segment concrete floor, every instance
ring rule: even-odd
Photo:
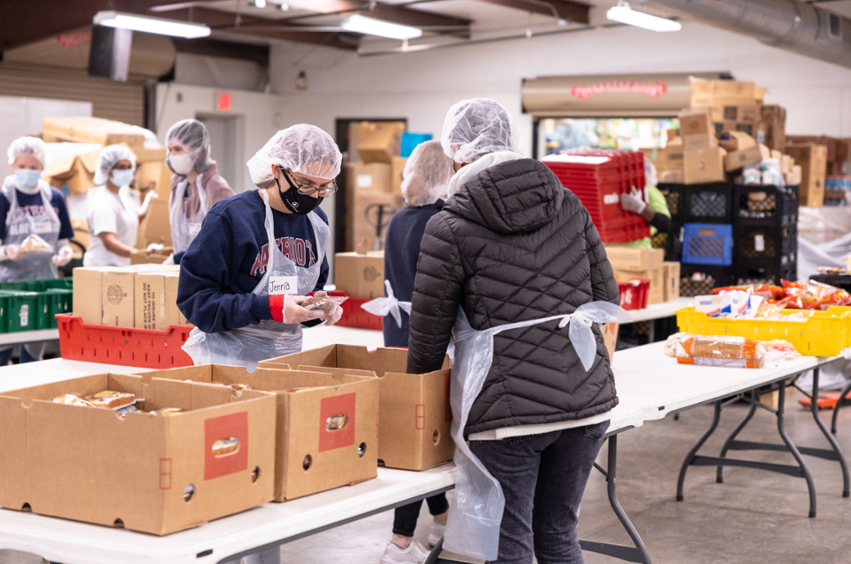
[[[684,456],[708,427],[712,417],[712,407],[701,407],[681,414],[678,422],[671,417],[622,434],[619,440],[618,489],[620,502],[643,538],[654,564],[811,564],[843,564],[851,562],[851,499],[843,499],[839,463],[806,457],[818,494],[818,517],[809,520],[807,487],[803,479],[751,469],[726,468],[724,484],[715,483],[715,467],[691,467],[686,478],[685,502],[675,502],[676,479]],[[287,564],[377,564],[391,533],[392,513],[386,513],[282,546],[282,561]],[[581,511],[580,538],[627,544],[629,540],[607,503],[605,479],[594,471],[589,482]],[[796,394],[790,392],[786,422],[788,432],[798,446],[828,446],[812,419],[812,414],[799,407]],[[718,431],[700,453],[717,456],[723,441],[748,410],[741,403],[725,409]],[[779,443],[774,417],[761,409],[739,439]],[[845,452],[851,457],[851,406],[841,411],[838,440]],[[792,464],[792,455],[770,452],[732,453],[751,460]],[[416,538],[425,545],[430,519],[424,506]],[[586,552],[586,564],[604,564],[618,561]],[[0,554],[0,564],[28,564],[33,561]],[[598,461],[605,467],[605,446]],[[831,411],[821,415],[828,423]]]

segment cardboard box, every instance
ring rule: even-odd
[[[680,136],[680,130],[678,129],[668,129],[667,131],[666,129],[667,141],[669,142],[676,138]]]
[[[723,148],[729,152],[747,149],[756,145],[756,142],[753,137],[744,132],[738,131],[723,131],[719,136],[718,144]]]
[[[704,134],[688,135],[683,138],[683,146],[685,151],[689,151],[703,149],[718,147],[718,142],[714,133]]]
[[[724,132],[733,131],[741,132],[753,137],[755,137],[757,133],[757,125],[750,123],[744,123],[729,121],[719,121],[715,123],[715,128],[716,134],[720,134]]]
[[[749,104],[747,105],[742,105],[724,106],[722,118],[720,121],[731,121],[735,122],[756,124],[760,122],[761,116],[761,110],[762,106],[757,104]]]
[[[392,193],[391,170],[391,165],[383,163],[349,163],[346,165],[347,177],[347,188],[354,194],[362,192]]]
[[[261,368],[288,368],[315,371],[316,367],[353,369],[375,373],[380,378],[380,414],[378,459],[387,467],[414,470],[423,470],[443,463],[454,458],[454,444],[450,436],[451,410],[449,402],[450,360],[446,356],[442,369],[426,374],[407,374],[407,350],[383,348],[371,352],[364,346],[330,345],[259,363]]]
[[[111,268],[103,270],[102,293],[101,297],[102,307],[102,325],[125,327],[135,327],[135,272]]]
[[[802,172],[802,167],[799,165],[794,165],[792,168],[790,185],[796,186],[800,186],[803,177]]]
[[[179,283],[179,273],[165,273],[165,292],[166,290],[165,300],[166,320],[167,326],[178,325],[190,326],[191,325],[177,306],[177,298]]]
[[[786,110],[782,106],[776,105],[763,105],[761,111],[761,121],[757,127],[756,136],[757,141],[766,145],[771,149],[783,151],[787,143],[785,130],[786,126]]]
[[[356,298],[374,299],[385,295],[384,282],[384,252],[378,252],[362,253],[354,252],[335,254],[335,281],[336,289]]]
[[[70,142],[93,143],[102,145],[125,144],[130,147],[137,146],[143,146],[145,141],[144,135],[132,126],[121,122],[93,117],[53,117],[43,119],[42,130],[42,136],[45,142],[72,141]]]
[[[629,272],[639,272],[662,267],[664,258],[664,251],[660,249],[644,249],[616,246],[606,246],[605,248],[609,262],[614,270]]]
[[[74,195],[83,194],[95,186],[94,177],[99,150],[81,155],[68,155],[54,158],[48,164],[42,175],[46,182],[55,187],[67,195]]]
[[[794,163],[794,159],[789,155],[785,154],[781,154],[781,169],[783,173],[791,173],[793,169]]]
[[[666,283],[665,276],[665,270],[661,263],[659,266],[647,270],[639,271],[624,271],[615,269],[614,272],[615,279],[619,282],[625,282],[631,279],[637,278],[642,279],[650,279],[647,304],[650,305],[664,302],[664,295]]]
[[[358,125],[357,142],[357,149],[361,160],[365,163],[379,162],[391,164],[393,157],[400,155],[401,143],[401,136],[405,129],[404,122],[364,122]]]
[[[142,231],[145,242],[145,248],[148,244],[155,243],[167,246],[172,245],[168,199],[164,199],[160,197],[151,200],[149,204],[149,211],[142,224]]]
[[[666,183],[685,184],[685,175],[684,170],[669,170],[662,172],[659,178],[662,183]]]
[[[610,364],[613,362],[613,356],[616,349],[617,340],[619,329],[619,323],[606,323],[601,326],[604,342],[608,352]]]
[[[714,148],[686,151],[684,155],[684,162],[685,166],[684,170],[685,184],[693,184],[717,182],[724,182],[726,179],[724,165],[724,159],[726,155],[726,151],[721,147]]]
[[[751,82],[740,82],[729,80],[710,80],[692,79],[692,88],[691,107],[717,107],[754,104],[757,100],[756,86]]]
[[[161,273],[143,273],[134,274],[134,282],[135,312],[134,319],[136,328],[154,330],[165,330],[169,328],[166,311],[166,294],[165,275]]]
[[[394,194],[403,194],[401,188],[403,180],[403,173],[408,159],[404,157],[393,157],[391,165],[391,192]]]
[[[680,131],[681,136],[686,137],[693,135],[715,135],[715,130],[710,113],[699,112],[697,113],[682,113],[679,115]]]
[[[204,365],[150,372],[141,375],[146,381],[152,378],[233,384],[247,384],[251,389],[274,393],[277,402],[274,489],[274,501],[284,501],[343,486],[356,484],[377,477],[379,393],[379,382],[374,373],[332,368],[313,371],[294,371],[278,369],[258,369],[249,374],[243,367]]]
[[[759,144],[746,149],[734,151],[727,154],[724,160],[724,169],[729,172],[741,169],[748,164],[761,162],[763,160],[771,158],[771,151],[764,145]]]
[[[161,535],[200,525],[271,501],[274,495],[275,427],[275,396],[250,389],[237,396],[231,389],[181,381],[151,380],[146,383],[138,376],[99,374],[0,394],[0,419],[4,428],[0,436],[0,506],[19,510],[27,507],[34,513]],[[145,400],[141,408],[146,411],[170,407],[189,410],[167,418],[146,413],[129,413],[120,418],[110,410],[52,403],[52,398],[72,392],[85,396],[106,390],[130,392]],[[239,440],[237,452],[219,458],[211,452],[215,441],[231,438]]]
[[[79,267],[73,269],[73,293],[72,298],[74,315],[79,316],[84,324],[99,325],[103,323],[102,306],[103,284],[103,273],[104,269],[95,267]]]
[[[157,162],[145,162],[137,165],[135,180],[135,187],[144,193],[151,189],[155,190],[159,197],[167,202],[171,192],[171,180],[173,173],[163,161]],[[165,148],[161,151],[165,152]]]
[[[678,262],[663,262],[665,284],[663,301],[667,302],[677,300],[680,296],[680,278],[681,264]]]
[[[786,154],[790,155],[801,168],[800,197],[801,206],[819,207],[823,206],[824,192],[824,186],[826,174],[827,147],[823,145],[809,144],[802,145],[788,145],[785,150]]]
[[[173,252],[173,248],[169,246],[159,251],[149,251],[140,249],[136,249],[132,252],[130,257],[131,261],[131,265],[152,264],[157,264],[161,265],[169,256]]]
[[[404,207],[404,199],[399,195],[376,193],[361,193],[355,195],[352,215],[349,219],[352,245],[350,248],[356,248],[366,241],[368,249],[375,251],[381,251],[384,247],[387,227],[393,214]],[[376,241],[379,223],[380,227],[380,236],[378,245]]]

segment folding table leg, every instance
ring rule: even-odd
[[[749,412],[724,443],[723,447],[720,454],[720,458],[726,458],[726,454],[730,449],[732,443],[753,417],[756,412],[758,399],[756,395],[756,390],[751,391],[751,406]],[[716,483],[723,483],[723,466],[718,466],[717,468]]]
[[[785,430],[785,406],[786,386],[782,384],[779,388],[779,397],[777,419],[778,432],[791,453],[798,463],[802,471],[807,482],[810,500],[810,504],[809,517],[814,518],[816,515],[816,495],[813,480],[810,472],[804,461],[802,456],[798,449],[790,439]]]
[[[820,419],[818,403],[819,378],[820,374],[819,367],[813,370],[813,393],[812,410],[813,416],[817,425],[827,439],[836,455],[836,458],[840,464],[843,476],[843,497],[848,498],[851,494],[851,486],[848,467],[844,454],[835,439]],[[842,400],[833,408],[837,411]],[[835,420],[836,414],[834,411],[834,416],[833,423],[835,428]]]
[[[836,405],[832,416],[831,429],[831,434],[836,434],[837,430],[837,423],[838,413],[846,398],[851,391],[851,382],[850,382],[843,391]]]
[[[607,491],[610,504],[613,510],[634,544],[632,547],[607,543],[580,540],[582,550],[602,554],[626,561],[647,564],[651,564],[651,560],[643,541],[619,503],[616,488],[617,460],[617,435],[613,435],[608,438],[608,467],[605,473],[607,483]]]
[[[686,472],[696,457],[696,454],[703,445],[715,431],[719,424],[722,406],[722,401],[720,400],[715,402],[714,407],[714,415],[712,423],[709,429],[688,453],[681,467],[678,479],[676,501],[683,501],[683,489]]]

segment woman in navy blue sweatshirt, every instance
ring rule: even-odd
[[[402,193],[408,203],[402,210],[393,215],[386,232],[385,257],[385,279],[389,282],[397,300],[411,302],[418,258],[425,228],[430,218],[441,210],[444,202],[440,198],[446,194],[449,181],[453,174],[452,161],[445,155],[440,141],[428,141],[418,146],[413,152],[406,165],[403,175]],[[427,555],[424,549],[412,541],[422,503],[420,501],[396,509],[393,530],[393,540],[388,544],[380,564],[424,562]],[[385,347],[408,347],[409,328],[407,312],[401,311],[401,328],[391,315],[385,316],[383,326]],[[443,535],[449,506],[445,495],[441,494],[427,499],[430,513],[435,517],[428,539],[430,545],[435,545]]]
[[[261,189],[240,194],[216,203],[205,217],[200,231],[182,258],[177,304],[187,318],[195,327],[184,348],[196,364],[216,363],[247,366],[251,370],[261,360],[301,351],[301,324],[338,321],[343,312],[339,305],[329,314],[308,310],[299,305],[312,292],[323,289],[328,275],[327,246],[330,232],[326,215],[317,205],[337,190],[333,180],[339,174],[342,155],[330,135],[313,125],[295,125],[276,134],[248,163],[252,180]]]

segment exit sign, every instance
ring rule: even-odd
[[[216,100],[216,109],[219,111],[228,111],[232,109],[232,95],[229,93],[218,93]]]

